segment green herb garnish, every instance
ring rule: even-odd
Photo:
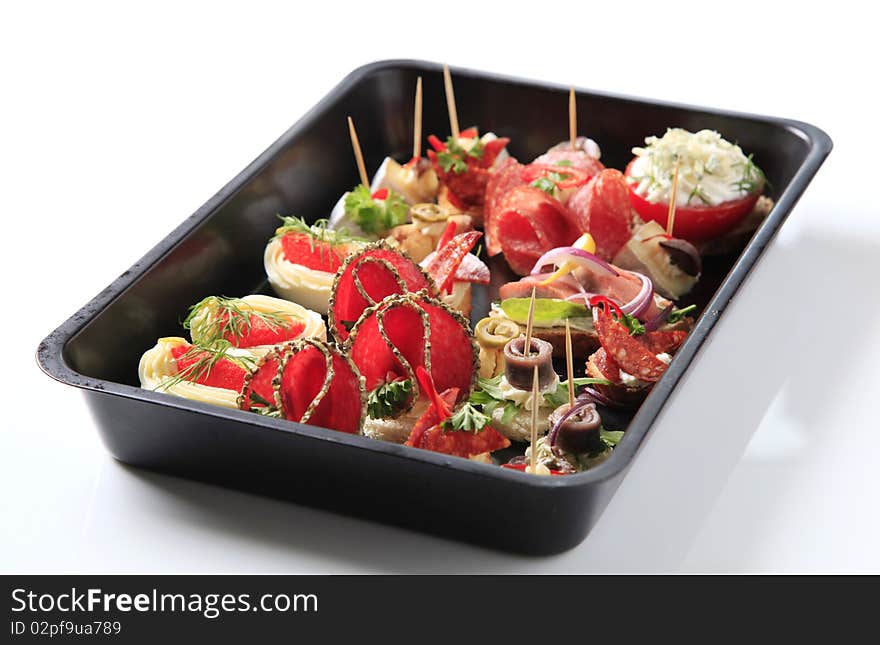
[[[691,305],[681,309],[673,309],[667,318],[667,324],[673,324],[679,322],[683,317],[696,310],[696,305]]]
[[[175,375],[163,381],[156,389],[161,390],[166,390],[175,385],[184,381],[196,382],[207,376],[220,360],[228,360],[238,365],[247,371],[252,371],[256,366],[256,362],[251,356],[238,356],[230,355],[229,351],[234,347],[228,340],[220,338],[207,345],[193,345],[176,360],[184,362],[195,359],[192,363]]]
[[[545,176],[540,177],[536,179],[529,184],[530,186],[538,188],[552,196],[559,182],[567,179],[572,175],[565,173],[550,172]]]
[[[554,409],[568,402],[568,380],[559,383],[555,391],[546,393],[543,395],[546,402]],[[611,385],[611,382],[605,379],[588,377],[574,379],[575,390],[586,385],[598,384],[605,385]]]
[[[480,432],[489,422],[490,418],[475,408],[470,402],[466,402],[456,413],[442,422],[441,426],[444,431],[467,431],[475,434]]]
[[[291,325],[290,315],[280,312],[264,312],[256,311],[239,298],[231,298],[220,296],[209,296],[191,307],[189,313],[181,325],[190,332],[194,345],[210,346],[221,339],[236,344],[249,333],[254,320],[258,319],[271,328],[289,329]]]
[[[484,151],[484,143],[477,137],[470,149],[466,150],[462,147],[454,137],[451,136],[445,141],[446,149],[437,153],[437,160],[444,172],[450,172],[461,173],[467,171],[467,156],[479,160],[482,158]]]
[[[362,231],[370,235],[383,236],[392,228],[405,223],[409,207],[403,197],[393,191],[389,191],[386,200],[377,200],[373,199],[369,188],[361,184],[347,194],[344,201],[345,212]]]
[[[618,317],[619,322],[625,326],[632,337],[633,336],[644,334],[646,330],[643,324],[635,317],[625,313]]]
[[[410,398],[413,390],[413,381],[402,379],[383,384],[369,394],[367,406],[369,416],[374,419],[385,418],[396,414]]]
[[[477,379],[477,386],[469,398],[470,403],[481,407],[483,414],[491,418],[495,410],[499,408],[503,408],[501,422],[505,424],[509,424],[518,411],[518,407],[515,402],[505,399],[500,388],[500,384],[503,374],[490,379],[481,377]]]

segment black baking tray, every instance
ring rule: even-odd
[[[38,346],[37,359],[44,371],[57,380],[82,389],[106,447],[115,458],[127,464],[276,497],[517,552],[544,554],[567,550],[584,539],[622,479],[658,413],[724,309],[793,208],[832,147],[831,139],[817,127],[801,122],[579,90],[576,104],[608,167],[623,168],[644,137],[677,126],[692,130],[713,128],[751,152],[768,177],[776,207],[740,252],[716,260],[701,281],[702,315],[666,373],[627,424],[627,432],[609,460],[589,472],[560,477],[538,477],[449,456],[195,402],[138,388],[137,364],[142,353],[163,336],[182,334],[180,319],[190,305],[212,294],[240,295],[266,290],[262,253],[278,222],[276,214],[297,214],[313,220],[327,215],[341,193],[358,182],[344,117],[351,115],[356,121],[368,168],[375,169],[386,154],[407,160],[411,148],[412,98],[417,76],[424,77],[424,134],[449,132],[440,65],[429,62],[398,60],[373,63],[355,70],[253,162],[147,254],[50,335]],[[526,162],[567,136],[567,88],[465,69],[452,69],[461,121],[511,138],[510,151]]]

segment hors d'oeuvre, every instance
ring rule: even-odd
[[[453,235],[473,230],[472,216],[455,212],[432,203],[420,203],[414,205],[410,208],[409,215],[411,222],[393,228],[386,239],[388,243],[407,252],[414,261],[421,262],[440,246],[440,241],[444,238],[448,239],[450,226],[454,224]]]
[[[587,171],[591,176],[599,173],[604,167],[601,161],[601,149],[595,141],[587,137],[580,136],[575,139],[573,146],[571,141],[563,141],[549,148],[546,152],[535,159],[531,164],[554,166],[559,168],[572,167]]]
[[[407,163],[401,164],[390,157],[386,157],[375,174],[370,186],[371,193],[375,194],[382,189],[386,189],[392,193],[400,195],[408,205],[432,202],[436,199],[439,187],[439,183],[436,173],[430,160],[420,157],[414,157]]]
[[[238,397],[247,375],[256,365],[258,355],[246,349],[235,348],[227,341],[219,341],[209,346],[201,347],[190,344],[186,339],[179,337],[165,337],[158,339],[157,344],[142,355],[138,368],[139,379],[142,388],[170,394],[184,398],[229,408],[236,408]]]
[[[317,339],[303,339],[280,345],[262,357],[253,371],[246,376],[236,403],[243,410],[354,434],[361,433],[366,407],[366,395],[362,379],[351,359],[332,345]]]
[[[764,174],[754,162],[752,155],[746,156],[739,146],[724,139],[717,131],[705,130],[693,133],[680,128],[669,128],[662,137],[651,136],[645,139],[646,146],[633,148],[635,157],[628,166],[625,173],[632,205],[643,220],[654,220],[666,229],[675,168],[678,167],[678,185],[673,233],[694,243],[702,242],[723,236],[745,220],[755,208],[766,182]]]
[[[665,321],[666,329],[657,329],[656,324],[644,325],[625,313],[610,299],[596,295],[590,301],[600,346],[587,360],[586,371],[589,376],[609,381],[595,388],[609,400],[619,405],[634,406],[640,403],[666,370],[675,352],[687,337],[689,331],[673,327],[688,310],[668,313]]]
[[[483,234],[477,230],[454,235],[456,227],[455,222],[450,222],[444,236],[439,240],[437,250],[428,255],[420,264],[434,281],[440,298],[454,309],[469,319],[471,308],[471,285],[475,283],[480,284],[488,284],[490,280],[490,273],[488,268],[477,256],[470,253]]]
[[[433,135],[427,137],[432,149],[426,152],[433,166],[439,181],[438,203],[444,207],[473,216],[475,224],[482,224],[486,187],[491,176],[503,163],[508,156],[506,150],[509,138],[500,138],[491,132],[480,136],[476,128],[469,128],[460,132],[459,137],[449,136],[445,142]]]
[[[331,332],[339,343],[346,341],[352,328],[366,309],[382,301],[386,296],[424,290],[433,295],[436,291],[433,280],[405,253],[384,242],[380,241],[368,245],[351,254],[340,268],[334,279],[328,317]]]
[[[264,266],[270,285],[276,293],[287,300],[298,303],[321,314],[327,314],[332,284],[337,271],[349,254],[363,245],[363,241],[353,236],[345,229],[328,229],[328,220],[319,220],[313,225],[308,224],[300,217],[282,217],[282,224],[267,245],[264,254]]]
[[[233,347],[250,349],[259,354],[279,343],[304,338],[326,339],[326,329],[321,315],[294,302],[259,294],[253,294],[238,298],[210,296],[192,306],[182,326],[189,330],[194,345],[210,345],[220,339],[228,341]]]
[[[490,423],[490,419],[468,402],[457,405],[459,390],[455,386],[438,394],[431,375],[420,365],[415,371],[418,381],[429,402],[428,406],[413,426],[407,439],[405,445],[475,460],[491,463],[490,454],[495,451],[509,447],[510,441],[494,429]]]
[[[537,297],[534,310],[534,335],[553,344],[554,356],[564,356],[564,326],[567,319],[571,328],[575,355],[586,356],[600,346],[589,304],[590,297],[598,294],[609,298],[623,310],[645,324],[651,321],[659,321],[663,313],[673,311],[674,303],[656,293],[651,279],[637,272],[624,270],[608,263],[589,251],[590,245],[588,240],[578,240],[577,246],[557,248],[547,253],[536,262],[530,275],[518,281],[502,285],[499,290],[500,302],[493,306],[489,316],[511,320],[518,324],[525,324],[529,309],[529,296],[534,288]],[[683,327],[691,321],[688,317],[677,323]]]
[[[553,474],[560,475],[581,472],[596,467],[607,459],[624,435],[623,431],[612,431],[605,428],[595,403],[586,399],[578,399],[573,408],[566,402],[551,413],[549,419],[550,431],[538,440],[536,447],[536,457],[538,462]],[[513,460],[512,465],[528,463],[531,457],[531,446],[526,451],[524,457]]]
[[[208,297],[193,306],[183,324],[190,331],[192,343],[180,337],[160,338],[155,346],[143,354],[139,366],[141,387],[227,407],[236,407],[235,401],[247,376],[254,368],[259,358],[271,350],[274,345],[296,339],[308,338],[325,339],[326,329],[320,315],[297,304],[263,295],[250,295],[242,298]]]
[[[504,349],[509,341],[520,336],[522,330],[516,322],[498,317],[487,316],[479,321],[474,327],[474,337],[479,347],[479,377],[485,379],[491,379],[504,373],[505,367]]]
[[[365,310],[351,330],[346,343],[346,350],[364,378],[368,397],[368,419],[365,426],[365,433],[376,438],[399,442],[405,441],[415,421],[423,414],[428,402],[427,393],[420,390],[416,372],[418,367],[425,369],[439,392],[456,388],[456,402],[466,401],[470,395],[476,372],[477,349],[471,337],[467,321],[443,303],[423,291],[418,293],[403,293],[389,296]]]

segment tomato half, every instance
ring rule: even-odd
[[[720,236],[730,231],[751,212],[760,195],[759,191],[736,200],[731,200],[715,206],[698,206],[676,207],[673,236],[693,242],[699,242]],[[630,203],[643,220],[654,220],[666,228],[669,203],[665,202],[652,203],[635,192],[634,185],[628,182]],[[631,168],[635,159],[627,166],[625,174],[627,178],[631,176]]]

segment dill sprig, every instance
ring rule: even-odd
[[[237,356],[229,354],[233,346],[228,340],[219,339],[208,345],[194,344],[183,354],[177,358],[178,363],[196,359],[192,363],[175,375],[163,381],[156,389],[165,390],[183,381],[196,382],[208,375],[213,368],[222,360],[228,360],[240,366],[247,371],[253,371],[256,366],[256,360],[249,356]]]
[[[228,340],[231,336],[233,344],[250,332],[253,319],[259,319],[268,326],[277,329],[288,329],[291,325],[290,316],[281,312],[261,312],[252,308],[239,298],[231,298],[220,296],[209,296],[191,307],[188,316],[182,323],[184,328],[190,331],[193,343],[197,345],[210,346],[220,340]]]
[[[329,229],[329,219],[319,219],[313,224],[309,225],[303,218],[294,216],[284,216],[276,215],[282,221],[282,225],[276,229],[274,239],[282,237],[288,233],[296,233],[308,235],[313,251],[315,241],[331,246],[364,240],[350,233],[348,229],[344,227],[337,229]]]

